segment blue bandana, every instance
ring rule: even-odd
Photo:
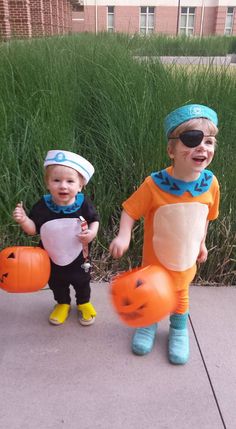
[[[156,185],[162,190],[170,194],[178,196],[182,196],[185,192],[189,192],[193,197],[198,196],[208,191],[211,185],[213,178],[213,173],[209,170],[203,170],[200,175],[200,177],[196,180],[191,182],[187,182],[174,178],[168,174],[166,170],[161,171],[152,173],[151,176]]]
[[[46,205],[49,209],[55,213],[61,213],[68,214],[76,212],[79,208],[80,209],[84,201],[84,194],[82,193],[78,193],[76,196],[75,201],[73,204],[66,206],[60,206],[53,202],[52,197],[50,194],[44,195],[43,197]]]
[[[194,104],[185,105],[175,110],[168,114],[164,120],[164,125],[165,131],[167,138],[171,133],[171,132],[181,124],[191,119],[200,118],[206,118],[213,122],[217,127],[218,123],[218,118],[216,112],[210,108],[204,105]]]

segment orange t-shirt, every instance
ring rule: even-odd
[[[151,176],[148,176],[141,185],[122,205],[127,214],[135,220],[144,217],[144,236],[142,265],[156,264],[160,262],[164,266],[170,270],[181,272],[187,270],[194,265],[198,256],[202,239],[204,238],[206,222],[217,218],[219,210],[219,186],[216,178],[214,175],[208,190],[196,196],[192,196],[188,191],[183,193],[181,196],[172,194],[160,189]],[[172,177],[173,167],[168,167],[165,171]]]

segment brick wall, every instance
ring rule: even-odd
[[[44,29],[44,34],[45,36],[49,36],[53,35],[52,16],[52,5],[51,1],[43,0],[42,1],[42,6],[43,12],[42,10]],[[33,25],[33,21],[32,19],[32,23]]]
[[[225,7],[220,7],[220,5],[217,9],[216,21],[215,30],[215,34],[221,35],[219,34],[224,34],[225,24],[226,12],[227,14],[226,9]],[[236,36],[236,14],[235,12],[234,16],[232,32],[232,35]]]
[[[115,4],[114,9],[114,32],[123,32],[133,34],[140,32],[140,5],[148,4],[155,7],[154,24],[154,33],[173,35],[177,34],[178,1],[166,0],[168,1],[141,1],[117,0],[116,2],[112,1],[106,4]],[[207,36],[216,34],[220,35],[224,34],[225,23],[227,11],[227,6],[218,6],[218,0],[214,0],[204,1],[208,4],[202,10],[202,1],[198,0],[196,2],[188,0],[180,5],[187,5],[192,4],[195,9],[195,16],[194,35],[202,35]],[[96,32],[107,31],[107,21],[108,9],[104,0],[97,0],[97,11],[94,5],[94,2],[90,1],[84,2],[84,8],[80,11],[74,11],[72,14],[72,32]],[[235,12],[232,34],[236,35],[236,14]],[[236,0],[227,0],[229,5],[234,4],[236,7]],[[221,0],[224,4],[225,0]]]
[[[157,13],[155,13],[155,31],[162,34],[171,35],[177,35],[177,24],[178,8],[170,6],[164,6],[157,10]]]
[[[0,40],[6,40],[12,38],[21,38],[38,37],[69,33],[72,29],[72,6],[70,0],[0,0]]]
[[[119,7],[115,8],[116,13],[114,17],[114,22],[115,28],[120,28],[120,30],[119,31],[127,33],[135,33],[139,27],[139,7],[135,6],[123,7]],[[107,13],[106,9],[104,12],[105,18],[105,27],[107,24]]]
[[[11,32],[11,37],[16,37],[23,38],[32,36],[32,30],[30,13],[30,9],[29,0],[8,0],[9,14],[9,20]]]
[[[9,19],[9,13],[8,0],[0,0],[0,39],[9,39],[11,33]]]
[[[32,32],[32,36],[39,36],[45,33],[45,28],[44,23],[45,25],[44,13],[43,4],[43,0],[37,0],[39,1],[35,1],[31,2],[30,7],[31,26]]]
[[[91,32],[107,31],[107,6],[98,6],[96,15],[94,5],[86,6],[86,4],[81,12],[72,12],[72,6],[75,0],[0,0],[0,40],[6,40],[13,37],[18,38],[39,37],[70,33],[71,31],[78,32],[84,31]],[[204,8],[204,19],[202,23],[201,18],[202,11],[201,7],[196,7],[195,28],[194,34],[198,35],[202,31],[202,35],[219,34],[224,34],[225,21],[226,17],[226,6],[210,6]],[[121,5],[115,6],[114,23],[114,31],[120,32],[135,33],[139,31],[140,7],[136,6]],[[156,7],[154,32],[172,35],[176,35],[176,27],[178,10],[176,6],[168,6],[168,1],[166,5]],[[234,17],[233,35],[236,35],[236,13]]]

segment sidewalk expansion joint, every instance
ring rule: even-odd
[[[202,360],[207,377],[210,385],[215,402],[222,422],[223,426],[224,429],[227,429],[223,416],[218,400],[216,394],[213,384],[211,379],[210,374],[207,367],[206,362],[203,355],[200,344],[198,340],[196,332],[194,328],[192,320],[190,315],[188,316],[189,318],[190,324],[195,338],[200,355]]]

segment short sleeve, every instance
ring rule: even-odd
[[[123,202],[122,206],[129,216],[130,216],[135,220],[137,220],[144,216],[149,209],[152,201],[152,195],[151,190],[149,184],[150,178],[151,180],[150,176],[145,179],[145,180],[140,186],[128,199]]]
[[[89,197],[85,196],[85,199],[81,209],[82,213],[82,216],[87,220],[88,224],[92,223],[93,222],[99,222],[100,218],[98,213],[94,205],[90,199]]]
[[[44,220],[44,216],[43,213],[45,209],[45,205],[43,199],[40,199],[31,209],[29,213],[29,218],[35,223],[37,235],[38,234],[40,233],[40,228]]]

